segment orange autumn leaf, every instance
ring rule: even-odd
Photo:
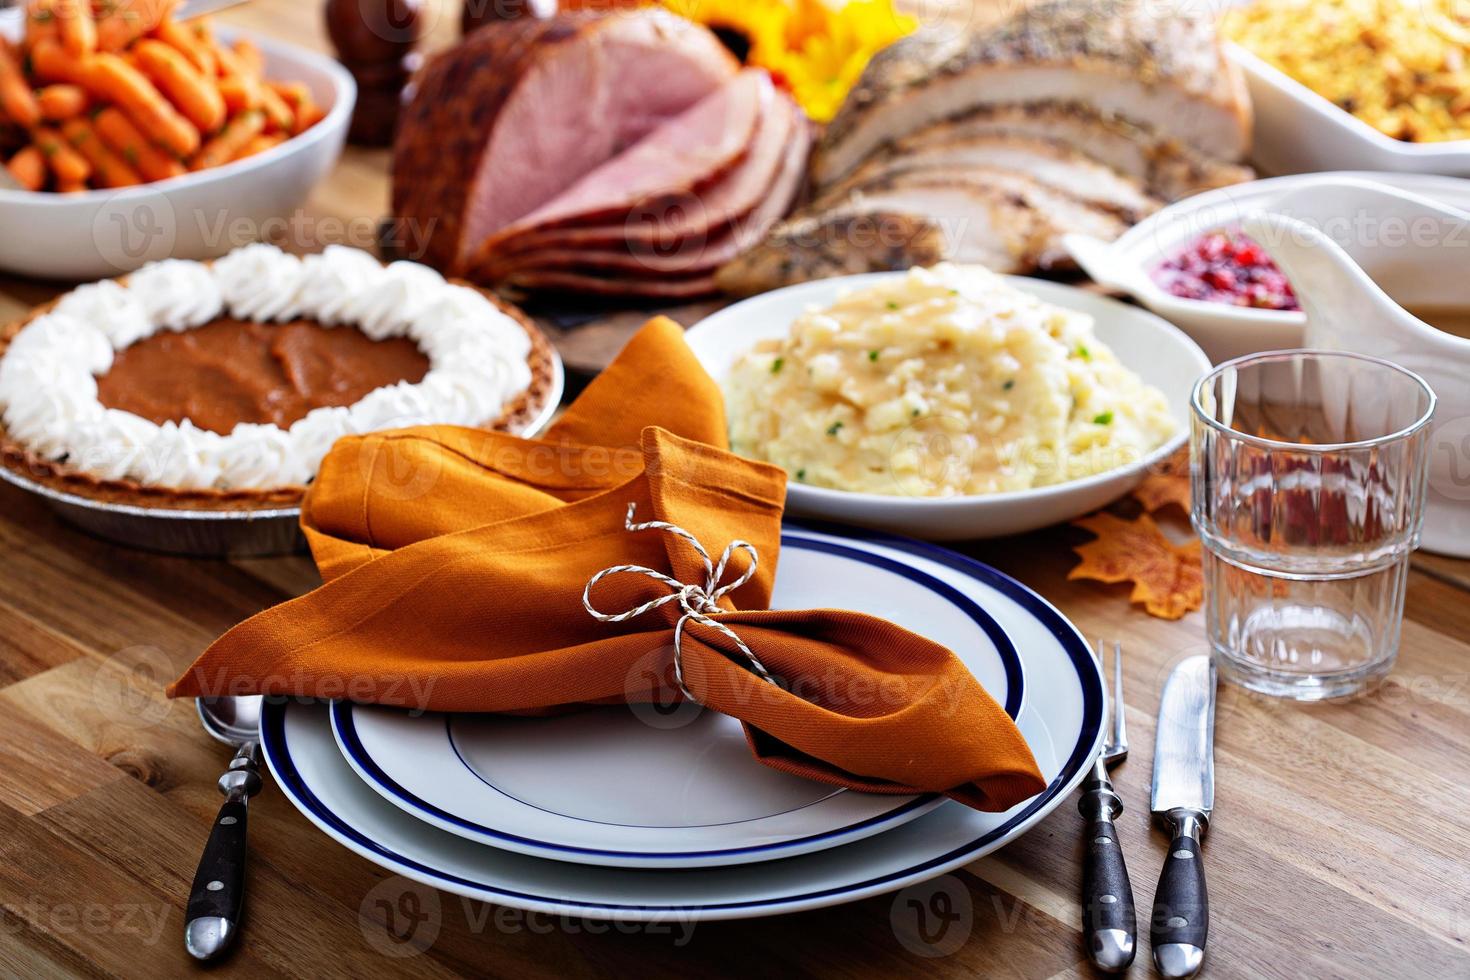
[[[1134,489],[1133,495],[1149,513],[1156,512],[1170,503],[1174,503],[1187,513],[1191,507],[1191,492],[1188,449],[1184,448],[1153,468],[1138,487]]]
[[[1203,587],[1199,540],[1194,540],[1180,546],[1169,540],[1146,513],[1131,521],[1101,512],[1072,523],[1097,535],[1097,539],[1073,548],[1083,560],[1068,573],[1068,579],[1090,579],[1108,583],[1134,582],[1131,601],[1141,603],[1149,614],[1166,619],[1177,619],[1202,605]]]

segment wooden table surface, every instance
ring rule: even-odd
[[[181,941],[184,896],[219,801],[214,785],[228,753],[201,733],[191,704],[164,701],[159,689],[219,633],[260,609],[310,589],[318,580],[307,558],[217,562],[171,558],[121,549],[71,530],[30,497],[6,487],[0,498],[0,975],[164,976],[191,972]],[[1207,977],[1470,977],[1470,563],[1416,556],[1399,665],[1378,693],[1351,703],[1302,706],[1262,699],[1222,686],[1218,713],[1216,817],[1205,845],[1213,918]],[[930,885],[825,911],[656,931],[523,914],[409,886],[322,836],[269,783],[252,808],[247,927],[243,947],[215,973],[304,976],[671,976],[806,972],[830,976],[1063,977],[1088,975],[1078,928],[1080,819],[1070,799],[1021,840]],[[1138,903],[1147,910],[1167,842],[1146,814],[1154,720],[1161,683],[1172,663],[1205,649],[1199,613],[1174,623],[1149,618],[1127,603],[1125,588],[1066,581],[1076,531],[1057,530],[964,548],[1051,598],[1086,634],[1124,641],[1132,754],[1115,778],[1128,807],[1120,828]],[[351,151],[306,208],[308,217],[371,218],[386,209],[386,153]],[[226,18],[317,47],[324,44],[314,5],[260,0]],[[54,294],[56,286],[0,279],[0,318]],[[570,342],[591,349],[619,328],[597,324]],[[442,17],[433,36],[452,37],[451,17]],[[1134,974],[1148,975],[1146,941]]]

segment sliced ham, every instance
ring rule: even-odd
[[[615,219],[626,220],[634,209],[657,209],[663,201],[685,201],[711,185],[749,155],[758,122],[772,111],[775,92],[769,74],[762,69],[747,69],[686,111],[669,120],[625,152],[594,169],[550,201],[487,238],[477,250],[476,265],[481,267],[507,242],[529,231]]]
[[[583,273],[543,270],[529,270],[509,276],[501,284],[514,292],[562,292],[613,299],[651,299],[665,302],[686,301],[715,295],[719,290],[713,274],[705,274],[687,278],[646,280],[599,276]]]
[[[562,14],[543,20],[527,18],[489,24],[431,60],[416,79],[411,100],[402,112],[394,148],[392,205],[394,215],[423,240],[425,262],[459,275],[476,248],[489,237],[561,194],[577,181],[718,90],[737,74],[738,65],[712,33],[655,6],[610,14]]]
[[[676,209],[676,216],[663,221],[629,220],[614,224],[556,229],[526,235],[515,243],[525,250],[499,256],[475,274],[494,279],[526,269],[590,270],[619,273],[638,278],[709,272],[763,239],[768,230],[788,211],[802,186],[809,143],[808,128],[803,116],[786,96],[778,94],[771,117],[774,126],[763,124],[757,143],[742,165],[700,197],[700,207]]]
[[[1208,155],[1226,161],[1242,160],[1250,145],[1251,112],[1241,73],[1225,54],[1208,13],[1189,12],[1172,4],[1148,5],[1131,0],[1047,0],[1028,6],[1000,25],[967,34],[942,24],[921,30],[877,53],[825,133],[814,164],[816,181],[823,186],[851,171],[876,150],[936,122],[990,106],[1064,102],[1079,103],[1099,113],[1139,123]]]
[[[745,228],[762,220],[754,213],[776,211],[775,218],[784,213],[799,187],[810,144],[809,128],[804,116],[788,96],[776,91],[756,131],[752,146],[744,159],[719,180],[699,194],[662,200],[652,207],[640,207],[610,223],[530,231],[504,243],[498,250],[502,256],[551,248],[605,248],[621,246],[646,250],[671,250],[687,239],[711,239],[750,216]],[[766,216],[766,226],[776,219]]]

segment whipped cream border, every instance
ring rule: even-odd
[[[424,424],[480,425],[499,417],[506,403],[529,387],[531,339],[521,325],[475,289],[450,283],[429,267],[403,260],[384,266],[366,252],[338,245],[302,259],[259,242],[236,250],[210,264],[172,258],[147,264],[122,282],[106,280],[77,288],[18,332],[0,359],[0,416],[11,436],[37,454],[103,480],[130,479],[145,485],[184,489],[254,490],[306,484],[331,446],[340,436]],[[430,361],[424,379],[376,388],[351,406],[316,408],[286,429],[270,424],[241,423],[224,435],[198,428],[188,421],[159,423],[100,404],[96,379],[111,368],[115,353],[161,330],[180,332],[202,326],[227,313],[237,319],[273,323],[306,317],[329,328],[347,324],[375,340],[410,337]]]

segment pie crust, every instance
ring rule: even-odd
[[[28,481],[48,489],[85,498],[95,502],[160,510],[220,511],[232,512],[266,510],[297,507],[307,487],[294,484],[262,489],[182,488],[147,485],[130,479],[102,479],[39,455],[11,436],[0,421],[0,465]],[[555,353],[549,340],[522,311],[469,282],[448,280],[451,284],[475,289],[520,326],[530,339],[531,348],[526,360],[532,377],[528,386],[504,405],[500,415],[481,424],[479,428],[519,434],[545,410],[556,381]],[[59,297],[0,329],[0,359],[4,356],[11,342],[31,321],[51,311],[61,301]],[[123,277],[113,281],[123,284],[127,280]]]

